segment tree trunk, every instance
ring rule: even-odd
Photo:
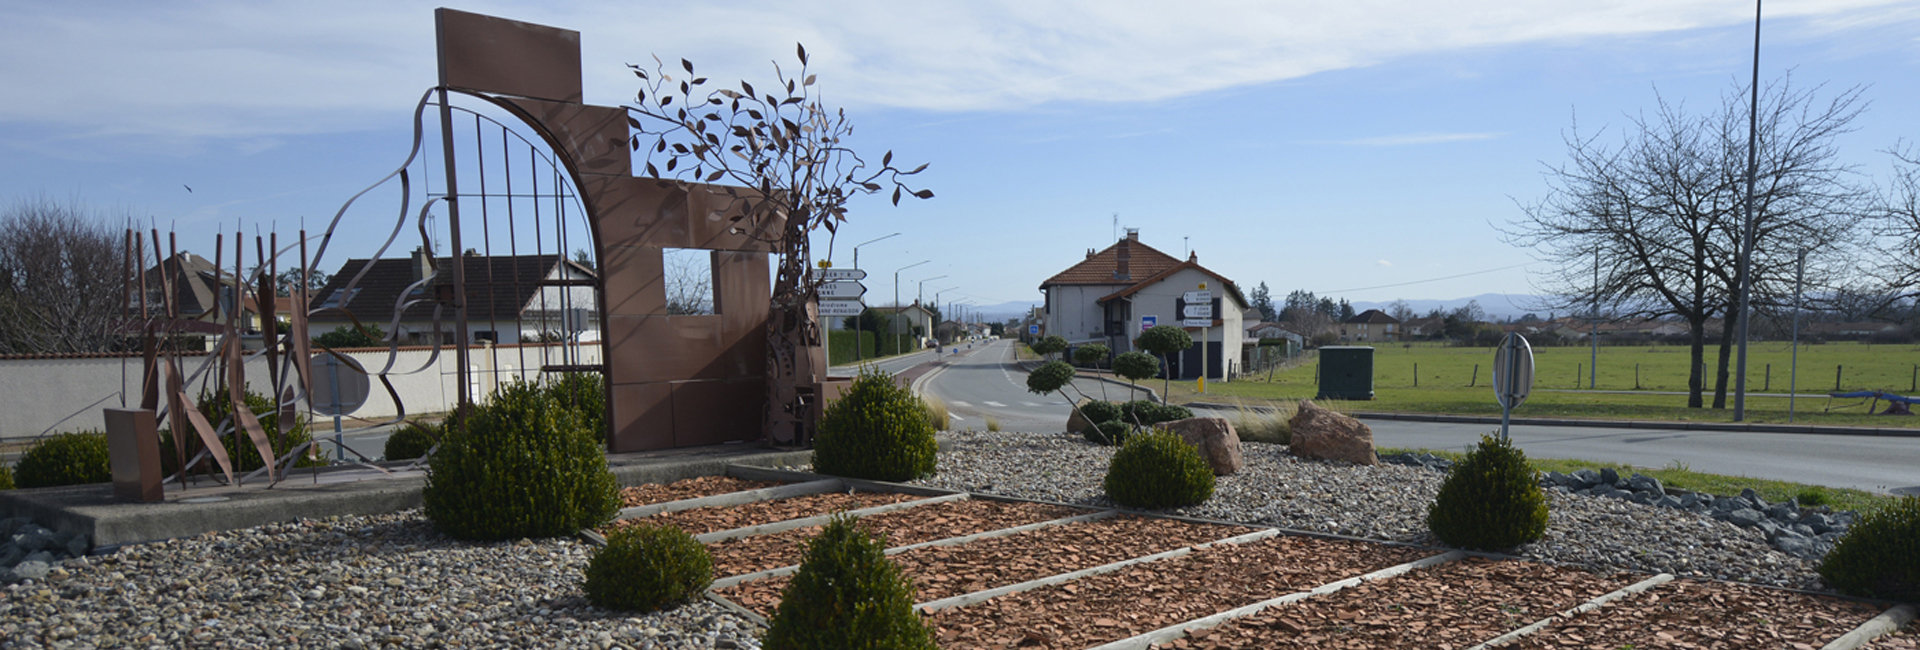
[[[1687,408],[1703,408],[1704,329],[1704,315],[1688,315],[1690,347],[1690,364],[1688,385],[1689,389]]]
[[[1730,376],[1729,361],[1731,356],[1733,337],[1733,327],[1731,322],[1723,321],[1723,330],[1719,340],[1715,392],[1713,409],[1726,409],[1726,404],[1728,381]]]

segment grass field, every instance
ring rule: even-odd
[[[1727,409],[1688,409],[1684,392],[1687,388],[1688,349],[1683,346],[1601,347],[1596,390],[1587,390],[1591,350],[1577,347],[1535,348],[1535,388],[1525,404],[1515,412],[1518,416],[1718,422],[1731,421],[1731,378]],[[1920,345],[1879,345],[1847,342],[1800,346],[1795,423],[1920,428],[1920,418],[1865,414],[1867,405],[1854,400],[1828,398],[1838,373],[1842,391],[1879,390],[1913,396],[1920,380]],[[1489,384],[1493,349],[1443,347],[1433,344],[1376,346],[1374,365],[1375,400],[1352,404],[1353,410],[1480,415],[1500,415]],[[1789,344],[1768,342],[1750,347],[1747,411],[1748,422],[1779,423],[1788,422]],[[1317,391],[1317,365],[1310,361],[1266,376],[1209,384],[1207,399],[1226,397],[1276,401],[1312,398]],[[1171,398],[1177,402],[1200,401],[1192,382],[1174,382]],[[1706,405],[1712,405],[1713,350],[1709,348]]]

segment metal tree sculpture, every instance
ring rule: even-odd
[[[743,80],[738,91],[728,88],[708,89],[690,61],[680,60],[686,75],[678,79],[657,59],[653,70],[628,65],[643,84],[633,104],[628,105],[632,149],[646,148],[645,172],[650,176],[708,183],[725,181],[749,191],[728,187],[728,194],[742,216],[734,217],[739,232],[754,232],[760,224],[785,219],[776,243],[779,257],[768,323],[768,405],[762,428],[772,440],[804,445],[810,434],[800,388],[815,381],[799,364],[800,355],[819,345],[823,334],[808,308],[816,301],[819,281],[809,278],[810,234],[821,227],[833,234],[846,219],[847,203],[854,195],[879,193],[891,184],[894,205],[906,194],[922,199],[933,198],[931,190],[914,190],[901,179],[926,169],[925,163],[908,171],[894,166],[889,150],[875,167],[842,142],[854,130],[843,110],[829,110],[819,96],[804,47],[797,46],[800,74],[789,78],[776,62],[776,92],[762,93]]]

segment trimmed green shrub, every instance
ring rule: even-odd
[[[1134,341],[1138,348],[1165,358],[1172,354],[1186,350],[1193,346],[1193,339],[1183,328],[1170,325],[1158,325],[1145,331]],[[1163,395],[1167,395],[1167,387],[1174,372],[1168,372],[1163,382]]]
[[[1161,367],[1161,361],[1157,358],[1144,352],[1130,351],[1119,355],[1114,359],[1113,368],[1115,373],[1135,383],[1158,374]],[[1130,396],[1133,389],[1130,385]]]
[[[107,482],[112,481],[108,444],[104,433],[97,431],[83,431],[52,434],[37,441],[20,457],[15,466],[13,479],[21,489]]]
[[[936,470],[938,446],[924,403],[907,389],[896,385],[892,377],[869,367],[863,369],[846,393],[827,407],[814,440],[813,464],[816,471],[828,475],[886,481],[907,481],[930,475]]]
[[[1136,400],[1122,404],[1122,420],[1142,426],[1152,426],[1156,424],[1195,417],[1191,410],[1181,405],[1157,403],[1145,400]]]
[[[427,481],[422,493],[425,514],[441,532],[459,539],[490,540],[568,535],[609,522],[619,509],[618,483],[608,469],[601,437],[584,427],[576,410],[553,404],[540,385],[515,381],[498,389],[489,401],[468,413],[464,430],[450,426],[440,448],[428,462]]]
[[[1092,400],[1079,406],[1080,413],[1091,423],[1099,423],[1122,419],[1122,411],[1120,405],[1111,402],[1096,400]]]
[[[245,398],[248,410],[254,414],[270,442],[274,457],[278,458],[312,439],[307,419],[297,414],[295,426],[283,436],[279,430],[279,409],[273,397],[246,389]],[[261,468],[264,463],[247,433],[236,424],[229,422],[227,426],[233,431],[222,439],[222,445],[236,472],[248,472]],[[208,424],[217,428],[231,416],[231,402],[225,389],[221,388],[211,393],[201,393],[194,406],[206,419]],[[163,428],[160,440],[160,451],[163,473],[169,475],[178,471],[172,434]],[[325,466],[325,461],[316,454],[307,454],[295,460],[295,467]],[[189,459],[203,448],[197,434],[186,428],[190,441],[187,455]],[[218,473],[217,465],[209,459],[206,463],[209,473]]]
[[[1029,392],[1042,395],[1060,390],[1071,383],[1077,372],[1071,365],[1063,361],[1053,361],[1045,364],[1029,373],[1026,384]]]
[[[1111,353],[1110,348],[1102,344],[1086,344],[1075,348],[1073,356],[1074,363],[1081,366],[1088,366],[1098,368],[1102,362],[1105,362]]]
[[[432,447],[438,437],[438,426],[416,422],[407,422],[396,428],[386,441],[383,453],[386,460],[392,461],[417,459],[425,455]]]
[[[936,646],[930,632],[912,607],[916,600],[914,587],[883,552],[887,544],[852,516],[844,513],[834,516],[817,537],[807,542],[804,560],[783,593],[762,643],[765,650],[820,650],[843,649],[933,650]]]
[[[1908,496],[1877,510],[1867,513],[1843,535],[1826,555],[1818,569],[1821,576],[1840,591],[1851,595],[1920,603],[1920,497]]]
[[[554,404],[573,409],[581,417],[581,426],[603,438],[606,436],[605,423],[606,406],[605,383],[600,373],[587,372],[550,375],[544,385],[547,398]]]
[[[1545,495],[1539,486],[1537,472],[1530,467],[1523,452],[1508,441],[1484,434],[1478,447],[1452,466],[1429,511],[1427,522],[1431,531],[1443,542],[1460,548],[1488,551],[1504,550],[1540,539],[1546,529],[1549,513]]]
[[[1083,437],[1089,441],[1104,445],[1116,445],[1123,444],[1134,431],[1134,426],[1117,419],[1110,419],[1088,427],[1082,430]]]
[[[1049,335],[1032,343],[1030,347],[1035,353],[1040,355],[1044,358],[1049,358],[1056,353],[1064,352],[1069,345],[1066,339],[1059,335]]]
[[[706,547],[678,527],[640,524],[622,527],[607,536],[607,545],[597,550],[586,567],[583,588],[590,602],[605,609],[650,612],[697,598],[712,582],[712,558]]]
[[[1165,430],[1153,430],[1148,432],[1131,435],[1114,455],[1104,480],[1105,491],[1113,501],[1127,507],[1146,509],[1160,509],[1190,506],[1205,502],[1213,493],[1215,482],[1213,471],[1195,448],[1173,433]]]

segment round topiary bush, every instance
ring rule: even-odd
[[[409,460],[422,457],[432,448],[437,438],[435,431],[438,427],[418,422],[407,422],[396,429],[386,440],[383,454],[387,461]]]
[[[516,381],[499,389],[488,402],[469,411],[464,430],[450,427],[439,451],[429,460],[426,484],[422,492],[425,514],[443,534],[462,539],[489,540],[566,535],[610,521],[620,507],[617,482],[608,469],[601,436],[583,427],[575,410],[552,403],[539,385]]]
[[[1822,577],[1841,592],[1859,596],[1920,603],[1920,497],[1909,496],[1878,510],[1867,513],[1841,537],[1825,557],[1818,569]]]
[[[1430,507],[1427,522],[1431,531],[1446,544],[1466,549],[1492,551],[1508,549],[1540,539],[1546,528],[1549,513],[1545,495],[1538,485],[1538,474],[1528,464],[1524,454],[1508,441],[1484,434],[1478,447],[1450,469],[1434,503]]]
[[[96,431],[59,433],[40,439],[21,456],[14,467],[14,481],[21,489],[107,482],[112,480],[107,439],[104,433]]]
[[[936,647],[931,634],[914,610],[915,590],[884,552],[886,544],[852,516],[843,513],[832,518],[819,534],[807,543],[804,559],[784,592],[761,644],[767,650],[833,650],[849,648],[931,650]]]
[[[1119,445],[1124,443],[1134,431],[1135,426],[1117,419],[1111,419],[1086,428],[1082,430],[1083,437],[1089,441],[1104,445]]]
[[[1161,509],[1197,505],[1211,497],[1216,482],[1213,471],[1196,449],[1177,435],[1165,430],[1131,434],[1114,455],[1104,481],[1105,490],[1112,501],[1128,507],[1146,509]]]
[[[642,524],[622,527],[607,535],[607,545],[597,550],[586,567],[583,588],[590,602],[607,609],[648,612],[697,598],[712,582],[712,558],[706,547],[678,527]]]
[[[1122,419],[1122,412],[1119,405],[1111,402],[1096,400],[1091,400],[1079,406],[1080,412],[1088,422],[1096,424],[1109,421]]]
[[[605,383],[599,372],[552,374],[543,385],[547,397],[552,403],[572,409],[580,416],[582,427],[604,438],[606,408]]]
[[[1161,423],[1190,418],[1194,416],[1191,410],[1181,405],[1157,403],[1145,400],[1136,400],[1122,404],[1122,420],[1142,426],[1150,426]]]
[[[890,376],[869,368],[863,370],[843,396],[829,405],[823,415],[814,444],[813,463],[816,471],[828,475],[886,481],[908,481],[932,474],[936,468],[938,445],[923,402],[908,390],[898,386]]]

